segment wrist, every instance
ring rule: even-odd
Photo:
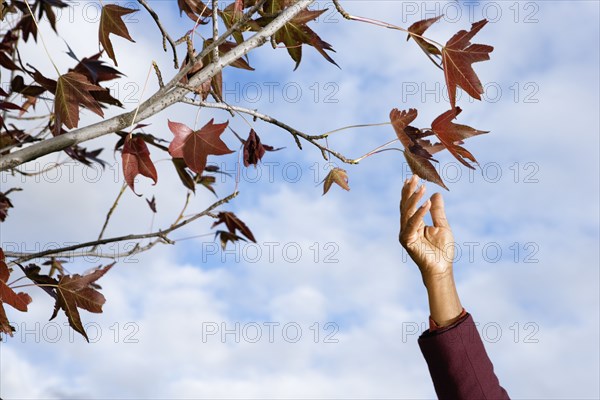
[[[429,273],[423,273],[422,276],[423,282],[427,290],[434,290],[440,288],[445,287],[449,285],[454,286],[454,278],[453,274],[452,265],[443,272]]]
[[[456,321],[460,316],[463,310],[455,285],[453,274],[451,272],[441,275],[429,276],[424,280],[428,295],[430,310],[430,315],[432,319],[437,325],[441,327],[449,325]]]

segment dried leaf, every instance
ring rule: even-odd
[[[88,81],[87,77],[76,72],[69,72],[60,76],[56,82],[56,90],[54,104],[55,106],[54,111],[56,115],[56,126],[60,127],[63,123],[68,129],[77,128],[79,120],[79,105],[82,105],[100,116],[104,116],[101,106],[94,98],[91,93],[95,91],[103,91],[107,89],[93,84]]]
[[[488,20],[484,19],[473,24],[470,31],[461,30],[450,39],[442,50],[442,60],[444,71],[451,107],[454,108],[456,104],[456,86],[460,87],[473,98],[480,100],[484,91],[480,81],[473,69],[471,64],[478,62],[485,61],[490,59],[489,53],[493,51],[493,46],[478,44],[471,44],[470,40],[487,24]]]
[[[220,212],[217,216],[218,220],[213,223],[212,228],[217,226],[223,222],[227,228],[229,233],[237,236],[237,231],[238,231],[251,241],[256,243],[256,241],[251,231],[244,222],[239,219],[234,213],[230,212]],[[221,244],[224,246],[227,242]]]
[[[0,222],[4,222],[7,217],[8,211],[8,209],[13,207],[13,205],[7,196],[2,192],[0,192]]]
[[[276,32],[273,36],[276,43],[283,43],[286,47],[289,54],[296,63],[294,70],[297,69],[300,64],[302,56],[302,45],[306,44],[313,47],[329,62],[339,67],[339,66],[329,55],[326,51],[336,52],[330,44],[324,41],[311,29],[305,24],[317,18],[327,10],[327,9],[313,11],[309,10],[303,10]],[[253,22],[257,25],[255,30],[262,28],[269,24],[286,5],[273,1],[269,10],[269,15],[258,19]]]
[[[139,10],[119,6],[115,4],[108,4],[103,6],[100,19],[99,36],[99,40],[108,55],[116,65],[118,65],[112,44],[109,35],[111,33],[124,38],[132,42],[136,42],[131,37],[125,24],[121,17],[135,12]]]
[[[197,131],[193,131],[184,124],[171,121],[168,121],[169,128],[175,136],[169,147],[169,152],[173,158],[183,158],[188,168],[200,175],[205,169],[208,155],[222,155],[234,152],[219,138],[229,123],[213,124],[214,119],[211,119],[207,124]]]
[[[155,196],[153,196],[151,200],[147,199],[146,200],[149,206],[149,207],[153,213],[157,213],[156,202]]]
[[[400,141],[404,147],[404,156],[413,174],[417,175],[426,180],[437,184],[447,189],[441,178],[430,161],[435,161],[430,153],[420,145],[417,139],[419,135],[416,133],[421,131],[409,125],[415,120],[418,114],[416,109],[410,109],[407,111],[400,111],[394,108],[390,113],[390,119],[393,127]]]
[[[323,182],[323,196],[327,193],[331,187],[332,184],[335,183],[343,189],[349,191],[350,189],[348,183],[348,179],[347,172],[340,168],[333,168],[328,174],[325,178]]]
[[[275,149],[274,147],[268,145],[262,144],[259,137],[253,129],[251,129],[248,137],[246,140],[242,140],[243,146],[243,158],[244,166],[247,167],[250,165],[257,165],[264,155],[266,151],[277,151],[282,149],[280,148]]]
[[[444,15],[440,15],[440,16],[432,18],[419,21],[412,24],[408,29],[409,33],[406,40],[408,40],[412,37],[425,53],[433,55],[440,56],[441,54],[440,50],[434,45],[430,43],[421,37],[424,33],[431,25],[439,20]]]
[[[105,297],[95,289],[99,288],[95,282],[111,269],[114,263],[102,268],[100,267],[85,275],[65,275],[61,276],[56,289],[56,300],[55,309],[51,319],[55,318],[60,308],[64,311],[72,328],[83,336],[89,342],[88,338],[80,318],[79,307],[93,313],[101,313],[103,304],[106,302]]]
[[[452,120],[462,111],[459,106],[451,110],[447,111],[435,119],[432,123],[432,129],[441,142],[456,159],[469,168],[474,169],[474,167],[465,160],[467,159],[474,163],[477,163],[475,157],[467,150],[460,146],[463,140],[480,134],[489,133],[486,131],[480,131],[468,126],[453,123]]]
[[[153,180],[156,185],[158,178],[156,169],[150,158],[150,153],[144,140],[138,136],[128,136],[125,141],[122,152],[122,157],[124,176],[126,182],[133,192],[140,196],[140,195],[136,193],[134,188],[135,178],[138,174],[145,176]]]
[[[22,292],[16,293],[7,284],[10,275],[10,271],[5,261],[5,256],[3,251],[0,247],[0,332],[6,333],[12,336],[14,329],[10,324],[7,318],[4,308],[4,304],[7,304],[20,311],[26,312],[28,304],[32,301],[31,297],[27,294]]]

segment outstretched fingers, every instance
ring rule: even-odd
[[[418,178],[414,174],[410,179],[406,181],[402,191],[402,197],[400,205],[401,223],[401,231],[406,225],[408,221],[415,213],[417,209],[417,205],[425,192],[425,186],[423,185],[417,189],[416,188],[419,182]]]
[[[431,198],[431,214],[433,226],[438,228],[445,227],[449,227],[445,212],[444,203],[441,193],[435,193]]]

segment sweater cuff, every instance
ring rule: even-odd
[[[441,327],[429,316],[429,332],[433,332],[437,331],[441,329],[448,328],[455,325],[465,318],[467,314],[466,310],[463,307],[461,313],[453,323],[447,326]]]

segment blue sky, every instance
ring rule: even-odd
[[[96,343],[88,344],[69,333],[63,316],[48,324],[52,303],[36,290],[29,314],[9,313],[20,332],[0,345],[0,395],[4,398],[434,398],[435,394],[415,339],[428,317],[426,295],[417,270],[397,243],[399,192],[408,170],[399,151],[387,151],[345,168],[349,172],[351,192],[334,187],[324,198],[319,184],[328,167],[317,150],[307,145],[300,153],[289,134],[259,122],[255,126],[263,142],[286,149],[266,155],[260,168],[241,177],[239,197],[223,209],[234,211],[252,228],[259,244],[240,244],[220,253],[210,234],[210,221],[201,221],[177,233],[176,238],[195,237],[121,262],[101,281],[107,301],[102,315],[83,314]],[[473,314],[502,384],[514,399],[599,398],[599,130],[599,4],[591,1],[515,2],[443,2],[345,1],[348,12],[405,26],[438,10],[448,16],[430,29],[431,37],[441,42],[485,16],[492,20],[476,37],[477,41],[495,46],[491,61],[474,65],[486,88],[484,102],[471,102],[462,94],[459,122],[491,132],[465,142],[483,168],[472,174],[446,154],[439,154],[440,170],[451,191],[443,191],[449,220],[462,255],[455,265],[459,293],[466,309]],[[249,57],[255,72],[231,71],[230,102],[239,94],[240,105],[260,109],[308,133],[321,133],[347,125],[385,122],[392,107],[419,109],[418,126],[426,126],[449,107],[443,91],[442,75],[403,34],[329,15],[313,28],[338,51],[333,56],[342,69],[328,64],[316,51],[307,47],[297,72],[285,51],[263,47]],[[2,247],[93,239],[120,186],[119,168],[108,151],[104,157],[112,164],[96,183],[83,180],[84,168],[74,167],[74,180],[64,171],[60,178],[28,183],[3,175],[2,187],[22,186],[26,190],[11,197],[16,206],[0,230]],[[159,184],[155,187],[140,179],[137,187],[147,197],[156,196],[160,212],[153,222],[143,200],[127,193],[107,234],[114,235],[168,225],[184,203],[180,184],[166,161],[158,162]],[[172,59],[160,49],[160,34],[142,11],[129,26],[137,45],[114,39],[120,70],[128,75],[117,86],[121,100],[132,92],[136,101],[153,58],[168,72]],[[395,137],[390,126],[346,130],[332,135],[329,144],[349,157],[357,157]],[[97,23],[87,14],[62,28],[79,56],[94,52]],[[151,119],[156,134],[170,140],[166,118],[193,125],[197,112],[188,106],[179,106]],[[189,28],[187,17],[179,18],[172,2],[153,2],[158,10],[171,12],[165,23],[178,34]],[[45,37],[59,65],[70,65],[62,44],[48,30]],[[191,206],[199,211],[215,199],[200,188]],[[227,114],[202,110],[198,122],[228,120]],[[226,178],[216,186],[220,196],[234,189],[234,178]],[[99,264],[99,259],[73,263],[70,270],[78,272]],[[237,154],[212,161],[233,171]],[[248,126],[237,118],[229,123],[240,133]],[[231,149],[238,145],[232,134],[223,135]],[[114,140],[104,138],[93,144],[111,146]],[[88,112],[83,122],[99,120]],[[440,189],[427,183],[429,195]],[[39,69],[50,62],[39,56]],[[81,4],[73,15],[85,15]],[[155,87],[152,77],[145,96]]]

